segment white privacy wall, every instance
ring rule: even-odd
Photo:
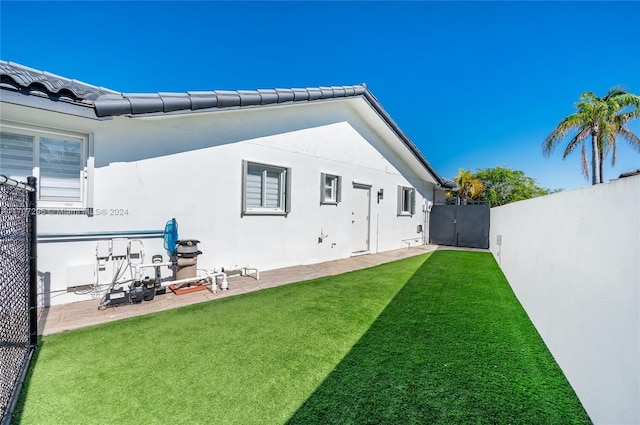
[[[595,424],[640,424],[640,294],[640,175],[599,185],[515,203],[491,209],[490,248],[521,303],[567,377]]]

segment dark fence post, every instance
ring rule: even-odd
[[[37,335],[38,331],[37,320],[37,284],[38,280],[37,267],[37,178],[30,175],[27,179],[27,183],[33,190],[29,192],[28,211],[30,215],[30,238],[29,257],[30,261],[29,280],[29,298],[30,320],[30,342],[31,348],[35,348],[37,344]]]

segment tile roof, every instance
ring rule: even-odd
[[[638,175],[640,175],[640,169],[635,169],[637,170],[621,173],[619,176],[619,178],[623,178],[630,177]]]
[[[360,96],[367,91],[365,85],[306,88],[292,88],[230,91],[226,90],[202,91],[194,91],[183,93],[121,93],[41,71],[36,70],[14,63],[0,60],[0,89],[16,91],[23,94],[50,98],[56,100],[93,107],[97,117],[107,117],[121,115],[157,114],[194,111],[206,109],[238,108],[249,106],[260,106],[293,102]]]
[[[15,63],[0,60],[0,88],[7,90],[17,91],[24,94],[51,98],[72,103],[79,103],[84,105],[91,104],[100,97],[106,94],[115,92],[102,87],[98,87],[52,74],[47,72],[35,70]]]
[[[146,94],[128,93],[103,95],[94,101],[95,113],[100,117],[118,115],[132,115],[158,113],[171,113],[181,111],[193,111],[207,109],[240,108],[250,106],[261,106],[293,102],[310,101],[325,99],[342,98],[364,95],[367,90],[364,85],[350,86],[325,87],[309,88],[244,90],[230,91],[223,90],[177,93],[162,93]]]
[[[408,138],[364,84],[348,86],[339,86],[304,88],[245,90],[229,91],[225,90],[197,91],[182,93],[122,93],[26,67],[15,63],[0,60],[0,90],[7,90],[29,96],[45,97],[60,102],[91,108],[100,119],[119,115],[134,116],[149,114],[187,113],[192,111],[215,110],[234,108],[254,107],[297,102],[306,102],[355,97],[363,97],[442,187],[455,187],[452,181],[443,178],[435,171],[412,141]]]

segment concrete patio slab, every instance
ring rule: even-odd
[[[108,307],[102,311],[98,309],[98,299],[48,307],[39,310],[38,331],[39,335],[47,335],[60,332],[175,308],[216,299],[228,297],[301,281],[353,271],[426,253],[438,249],[438,245],[421,245],[373,254],[355,256],[350,258],[314,264],[297,266],[261,272],[259,281],[252,276],[237,276],[229,278],[229,290],[213,292],[209,289],[181,295],[176,295],[169,291],[163,295],[158,295],[151,301],[117,307]]]

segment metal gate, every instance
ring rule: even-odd
[[[488,204],[467,204],[465,205],[434,205],[431,210],[429,222],[429,234],[431,243],[440,245],[489,249],[489,243],[490,207]]]
[[[2,425],[9,424],[34,350],[37,343],[37,306],[36,289],[37,285],[36,248],[36,179],[29,176],[27,185],[0,175],[0,416]]]

